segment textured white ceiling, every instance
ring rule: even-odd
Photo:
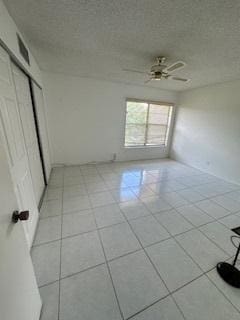
[[[187,63],[187,67],[179,71],[177,75],[191,78],[190,82],[185,84],[172,81],[163,80],[159,82],[150,82],[149,86],[175,90],[183,90],[215,83],[228,81],[240,78],[240,0],[234,0],[4,0],[10,13],[28,40],[33,51],[42,69],[50,71],[59,72],[89,77],[120,81],[136,84],[143,84],[146,77],[138,74],[123,72],[121,68],[131,68],[148,70],[153,63],[156,56],[163,55],[169,56],[169,61],[182,60]]]

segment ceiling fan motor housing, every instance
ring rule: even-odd
[[[168,66],[164,65],[153,65],[151,68],[151,73],[160,73]]]

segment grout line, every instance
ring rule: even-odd
[[[38,287],[41,288],[50,285],[70,277],[75,276],[82,273],[106,264],[106,260],[105,262],[90,267],[80,271],[66,276],[62,278],[45,284]],[[168,296],[172,294],[173,294],[189,284],[190,283],[215,269],[215,267],[213,267],[208,270],[204,272],[200,273],[202,274],[198,276],[180,287],[174,290],[167,295]],[[140,251],[144,251],[141,249],[132,252],[125,255],[129,255],[131,254]],[[117,259],[125,256],[124,254],[123,256],[115,258],[108,261],[110,262]],[[164,297],[151,304],[152,305],[156,303],[160,300],[164,299],[166,296],[164,296]],[[230,259],[234,257],[233,255],[232,257],[225,260],[223,261],[227,261]],[[143,309],[146,309],[150,306],[147,306],[147,307]],[[138,313],[141,312],[140,310]],[[132,315],[131,317],[133,317]]]
[[[137,235],[129,222],[128,223],[128,224],[134,234],[138,240],[146,256],[150,262],[155,271],[161,280],[164,285],[166,289],[169,294],[161,298],[163,299],[167,297],[169,295],[171,295],[171,293],[162,277],[161,276],[158,270],[150,258],[147,252],[143,246]],[[186,319],[182,311],[176,303],[175,298],[174,301],[177,307],[185,320],[187,320]],[[168,233],[169,234],[165,227],[160,224]],[[152,215],[154,219],[158,222],[156,218]],[[139,312],[139,313],[143,311],[143,310]],[[166,238],[165,240],[167,240]],[[155,303],[157,303],[156,301]]]
[[[212,268],[205,272],[201,273],[201,274],[190,281],[186,283],[180,287],[172,291],[166,296],[163,297],[146,307],[142,309],[136,313],[132,315],[128,318],[125,320],[129,320],[131,319],[135,316],[139,314],[149,308],[156,304],[162,300],[169,296],[173,299],[177,307],[183,316],[184,319],[186,319],[184,314],[183,313],[181,309],[177,303],[173,295],[174,294],[179,291],[183,288],[185,287],[196,280],[199,279],[204,276],[208,276],[207,274],[216,268],[214,267],[212,267]],[[218,291],[221,291],[218,289],[217,287]],[[237,310],[238,312],[240,311],[238,310]],[[236,307],[235,308],[236,310]]]
[[[209,275],[208,275],[209,271],[206,275],[208,279],[216,288],[226,299],[235,309],[239,314],[240,312],[240,311],[232,302],[225,293],[224,291],[219,288],[216,284],[210,277]]]
[[[227,254],[228,254],[226,251],[219,246],[210,238],[206,235],[200,230],[198,229],[204,226],[215,222],[221,222],[217,220],[209,222],[197,227],[193,225],[193,228],[184,231],[176,234],[172,235],[168,230],[161,222],[157,220],[158,223],[168,232],[170,236],[169,237],[150,244],[143,247],[147,248],[154,245],[162,242],[166,240],[172,238],[176,239],[175,238],[186,233],[190,231],[197,230],[198,230],[210,241],[220,249],[226,253]],[[90,233],[95,232],[98,230],[102,230],[106,229],[122,224],[126,223],[126,221],[122,221],[122,222],[117,223],[107,226],[98,228],[84,232],[82,232],[63,237],[42,243],[37,244],[32,247],[33,248],[49,244],[55,242],[74,237],[87,234]],[[145,216],[139,217],[130,220],[128,221],[132,221],[152,216],[154,217],[156,214],[152,215],[151,213]],[[115,260],[119,257],[111,259],[111,260]],[[224,224],[221,223],[223,226],[227,228]]]
[[[78,275],[87,271],[91,270],[100,266],[102,266],[106,264],[106,260],[105,262],[99,263],[93,266],[91,266],[77,272],[72,273],[67,275],[63,277],[60,277],[59,280],[56,281],[60,281],[61,283],[61,281],[71,277],[74,276]],[[55,280],[54,282],[56,282]]]
[[[167,298],[167,297],[171,297],[171,294],[167,294],[167,295],[155,301],[146,307],[145,307],[129,317],[124,320],[129,320],[133,318],[146,310],[150,308],[161,301]]]
[[[224,249],[216,242],[212,239],[206,234],[201,230],[201,226],[202,227],[201,225],[198,229],[197,227],[198,232],[199,230],[203,236],[204,236],[216,246],[227,255],[229,256],[229,253]],[[229,237],[230,239],[231,235],[230,233]],[[232,233],[233,236],[235,234],[233,233]],[[231,233],[231,229],[230,232]]]
[[[196,203],[191,203],[190,206],[193,206],[199,210],[204,214],[211,218],[212,220],[209,221],[198,226],[195,225],[181,213],[178,209],[179,208],[181,208],[185,206],[176,207],[175,209],[178,213],[179,214],[186,220],[196,228],[198,228],[208,224],[211,223],[215,222],[232,214],[233,214],[235,213],[231,213],[228,211],[230,213],[224,216],[219,218],[215,218],[206,212],[204,211],[196,205],[194,204]],[[208,199],[203,199],[206,200]],[[224,209],[226,210],[225,207]]]
[[[226,227],[226,228],[231,230],[231,229],[235,227],[233,226],[234,227],[229,227],[224,224],[221,220],[225,219],[224,218],[233,216],[233,217],[237,216],[237,219],[238,217],[240,221],[240,216],[238,211],[238,213],[234,213],[224,217],[218,220],[217,220],[222,226]]]
[[[198,266],[203,273],[203,275],[206,271],[202,269],[204,268],[201,266],[200,265],[197,261],[195,261],[191,255],[189,253],[183,246],[179,241],[176,236],[174,239],[177,243],[187,255],[192,261],[192,262]],[[215,267],[216,266],[212,267],[215,268]]]
[[[135,250],[119,256],[109,259],[106,258],[106,261],[111,262],[123,257],[130,255],[139,251],[143,250],[141,244],[140,245],[141,247]],[[77,274],[88,270],[101,265],[105,263],[101,263],[94,266],[90,267],[89,267],[78,272],[73,273],[69,275],[62,277],[58,278],[61,280]],[[171,239],[175,240],[175,239],[174,235],[156,242],[150,244],[146,246],[144,246],[144,248],[148,248],[155,245]],[[84,233],[84,234],[93,232],[97,232],[97,230],[95,230],[88,232]],[[77,236],[79,235],[73,235],[75,236],[69,236],[68,238],[71,238]],[[61,239],[59,240],[55,240],[51,242],[50,243],[60,241]],[[233,256],[229,257],[228,256],[227,260],[232,258]],[[46,244],[45,242],[44,244],[38,245],[40,246]],[[121,223],[119,224],[124,224],[125,222]],[[55,280],[57,281],[52,281],[55,282],[60,280]],[[66,239],[66,238],[63,238],[63,240]],[[192,260],[196,263],[193,259]],[[46,243],[48,244],[50,242]],[[139,242],[138,238],[137,239]],[[192,228],[191,230],[193,230]],[[190,231],[189,229],[188,231]],[[184,233],[186,233],[185,231]],[[80,235],[82,235],[81,233]],[[49,284],[48,282],[47,284]]]
[[[33,245],[33,248],[59,241],[62,239],[66,239],[90,233],[98,230],[102,230],[110,228],[127,222],[128,221],[133,221],[151,216],[155,218],[160,225],[171,235],[168,239],[172,237],[173,238],[174,238],[181,235],[193,230],[197,230],[202,231],[198,229],[214,222],[218,222],[228,229],[228,227],[221,223],[221,219],[236,214],[232,214],[222,217],[219,219],[213,220],[198,226],[193,225],[191,221],[187,220],[180,212],[176,210],[176,208],[171,209],[171,210],[175,210],[182,218],[190,224],[192,225],[192,228],[179,233],[172,235],[169,231],[155,216],[167,211],[169,210],[165,210],[157,213],[152,213],[147,209],[149,213],[148,215],[132,218],[134,219],[127,219],[123,210],[119,207],[122,213],[126,220],[116,223],[102,227],[95,227],[97,228],[92,230],[81,232],[67,236],[49,241],[46,242]],[[148,247],[166,240],[167,239],[163,239],[163,240],[158,241],[144,247]],[[216,245],[216,243],[202,232],[205,237],[206,237],[212,242]],[[75,212],[68,213],[65,215],[72,214],[80,212],[79,211],[73,211]],[[60,217],[60,215],[56,216],[47,217],[43,218],[46,219],[54,217]],[[94,215],[94,213],[92,213],[88,215]],[[223,251],[224,251],[220,246],[219,248]],[[86,209],[89,210],[93,210],[91,209]],[[86,210],[82,210],[80,211],[85,211]]]
[[[60,282],[59,278],[58,280],[55,280],[39,286],[37,287],[40,289],[47,286],[51,285],[55,283]]]
[[[176,191],[179,195],[189,202],[190,204],[195,205],[195,203],[197,203],[205,200],[209,200],[213,202],[215,204],[221,207],[229,212],[231,214],[236,213],[239,211],[233,212],[231,212],[231,211],[220,204],[214,201],[214,197],[215,198],[219,196],[223,196],[233,191],[223,192],[225,193],[219,193],[213,196],[207,197],[204,195],[196,191],[192,191],[196,193],[197,193],[201,196],[204,197],[203,199],[195,201],[189,201],[188,199],[181,195],[179,191]],[[198,207],[201,211],[213,218],[213,217],[208,214],[208,213],[204,211],[200,208]],[[190,189],[191,192],[191,189],[189,188],[186,190]]]
[[[144,218],[149,217],[153,217],[158,214],[153,214],[149,211],[148,210],[149,214],[144,216],[138,217],[131,219],[127,219],[125,216],[124,212],[119,208],[125,219],[123,221],[102,227],[97,227],[96,225],[96,229],[91,230],[74,234],[60,238],[49,241],[42,243],[36,244],[32,247],[37,247],[55,242],[66,239],[90,233],[95,232],[98,230],[102,230],[114,227],[115,226],[127,223],[127,221],[133,221]],[[144,247],[148,247],[161,242],[167,239],[178,236],[192,230],[197,229],[197,227],[193,226],[193,228],[186,230],[182,232],[178,233],[174,235],[171,234],[164,225],[162,225],[160,221],[157,220],[157,221],[169,234],[170,235],[169,238],[161,239],[163,240],[158,241]],[[94,213],[88,214],[94,216]],[[72,212],[75,213],[77,212]]]
[[[193,261],[194,262],[199,266],[202,271],[204,270],[195,262],[195,261],[187,252],[182,246],[178,240],[177,237],[186,233],[195,230],[197,230],[202,233],[203,237],[204,236],[216,246],[222,251],[228,255],[229,257],[229,254],[218,245],[210,238],[206,235],[200,230],[201,227],[207,225],[211,223],[215,222],[217,221],[211,221],[213,222],[209,222],[198,227],[195,226],[190,222],[193,226],[194,227],[190,229],[172,236],[173,239],[177,241],[177,242],[186,253],[190,256]],[[163,226],[160,221],[156,220],[161,224],[164,228],[164,224]]]
[[[111,283],[112,283],[112,287],[115,295],[116,300],[119,310],[120,314],[122,319],[124,320],[123,312],[122,311],[120,306],[120,302],[119,302],[117,294],[116,289],[114,285],[113,279],[111,274],[109,265],[106,254],[102,240],[101,235],[99,229],[97,229],[98,237],[101,244],[102,249],[106,263],[107,268]],[[96,226],[97,226],[97,222],[96,219],[95,214],[93,214],[94,216]],[[88,190],[87,191],[88,193]]]
[[[171,295],[190,283],[203,276],[204,275],[206,275],[212,270],[216,268],[214,267],[200,275],[200,276],[187,283],[181,287],[174,291],[170,293],[165,283],[161,277],[155,266],[153,264],[145,249],[146,248],[160,242],[167,240],[167,239],[164,239],[153,244],[151,244],[145,247],[143,247],[137,236],[132,228],[130,222],[128,221],[144,218],[142,217],[138,217],[130,220],[126,219],[126,217],[124,213],[121,209],[120,207],[120,203],[115,203],[117,204],[126,220],[125,222],[118,223],[113,225],[107,226],[101,228],[97,228],[97,230],[87,231],[89,232],[79,233],[82,234],[97,231],[101,243],[109,273],[112,283],[115,294],[119,307],[120,312],[123,318],[122,312],[119,304],[116,292],[111,275],[110,270],[108,263],[109,262],[131,254],[140,250],[143,250],[147,256],[161,280],[162,280],[166,287],[169,292],[168,296]],[[119,256],[110,260],[107,260],[104,248],[99,230],[111,227],[115,225],[121,224],[122,223],[127,223],[138,240],[142,249],[139,249],[133,252],[129,253],[125,255]],[[62,249],[60,252],[60,276],[59,280],[52,282],[53,283],[59,281],[59,305],[58,316],[59,318],[60,304],[60,280],[67,278],[79,273],[84,272],[88,270],[96,267],[100,265],[104,265],[105,263],[100,264],[81,271],[77,273],[69,275],[63,278],[61,278],[61,258],[62,260],[61,253]],[[153,216],[158,223],[165,229],[169,232],[156,218],[155,215],[169,210],[165,210],[160,212],[154,213],[149,212],[150,214],[146,216]],[[203,226],[203,225],[197,227],[195,226],[190,222],[191,225],[193,225],[193,229],[190,229],[192,230],[196,229],[198,230],[215,245],[217,244],[214,242],[203,233],[199,228]],[[229,212],[229,214],[223,217],[216,219],[205,224],[204,225],[206,225],[215,221],[218,221],[228,216],[236,214],[238,211],[234,212]],[[137,314],[148,308],[166,297],[166,296],[165,296],[142,310],[141,310],[134,315],[130,316],[128,319],[132,318],[133,317]],[[211,199],[218,196],[226,194],[237,190],[232,190],[222,194],[218,194],[212,197],[201,199],[203,200],[196,201],[198,202],[204,200]],[[179,243],[175,238],[180,235],[190,231],[190,230],[188,230],[183,232],[176,235],[170,235],[169,239],[172,238],[176,240],[178,244],[182,247]],[[62,229],[63,211],[61,214],[61,249],[62,247],[62,242],[64,238],[62,238]],[[62,212],[63,210],[63,203],[64,199],[63,195],[64,189],[64,184],[63,182],[62,193]],[[182,248],[196,265],[198,265],[193,259],[186,251],[184,248]],[[176,182],[179,182],[175,178],[172,178],[168,179],[164,179],[161,181],[172,180],[176,180]],[[138,201],[142,202],[145,207],[146,207],[141,198],[137,196],[138,200]],[[180,190],[174,190],[169,192],[175,192],[181,196],[182,197],[183,196],[177,192]],[[177,209],[176,207],[172,207],[172,205],[170,205],[172,208],[178,212],[178,214],[181,214]],[[96,168],[100,176],[102,177],[102,175],[99,171],[96,165]],[[156,194],[156,196],[161,198],[161,194]],[[195,205],[196,202],[191,202],[190,205]],[[75,234],[77,235],[73,235],[66,237],[73,237],[78,235],[80,234]],[[190,186],[185,186],[187,187],[183,189],[190,189]],[[87,188],[87,195],[89,199],[89,193]],[[208,215],[207,213],[199,208],[202,212]],[[181,215],[185,220],[189,222],[183,215]],[[114,188],[112,189],[108,189],[108,191],[115,189],[119,189],[118,188]],[[42,286],[40,287],[43,287],[50,284],[51,283],[49,283]],[[229,257],[225,260],[229,260],[233,257]],[[51,242],[60,241],[58,240],[52,240],[54,241],[49,241]],[[178,308],[180,308],[179,307],[174,299],[174,301]],[[46,244],[46,243],[37,245],[35,246],[38,246]],[[217,245],[222,251],[224,251],[222,248]],[[195,175],[189,175],[189,177],[195,176]],[[204,183],[204,184],[208,184],[212,182],[206,182],[208,183]],[[143,187],[148,185],[149,184],[144,184]],[[131,190],[132,187],[126,187]],[[163,199],[168,203],[169,204],[168,200]],[[84,186],[86,182],[84,178]],[[95,221],[96,223],[96,218],[94,214]],[[51,218],[52,216],[48,217],[43,218]],[[225,296],[218,288],[217,289]],[[56,188],[61,188],[58,186],[56,186]],[[204,185],[202,184],[198,184],[197,186],[200,185]],[[63,175],[63,180],[64,178],[64,173]],[[217,205],[222,206],[217,203]],[[213,217],[209,215],[212,219]],[[203,269],[199,266],[201,270]],[[131,171],[131,168],[128,170]],[[119,174],[117,170],[117,174]],[[187,198],[186,200],[189,202]],[[222,207],[225,209],[227,208]],[[104,182],[106,185],[105,181]],[[49,200],[50,201],[53,199]],[[224,226],[227,228],[225,225]],[[231,301],[230,302],[232,305]]]
[[[102,241],[101,236],[99,230],[98,233],[99,240],[101,244],[103,252],[105,258],[106,264],[108,271],[111,283],[112,283],[113,290],[115,295],[116,301],[118,305],[119,311],[122,318],[124,320],[123,312],[122,311],[120,306],[120,302],[119,302],[115,286],[114,285],[113,279],[111,274],[109,265],[106,255],[104,247]]]
[[[60,299],[61,293],[61,283],[60,279],[61,275],[62,256],[62,239],[63,223],[63,191],[62,189],[62,193],[61,210],[61,232],[60,249],[60,258],[59,275],[59,289],[58,306],[58,320],[60,320],[60,305],[61,303]],[[64,173],[65,169],[64,168],[63,175],[63,184],[64,182]]]
[[[171,297],[173,300],[177,308],[181,314],[183,318],[183,319],[187,320],[187,318],[186,318],[184,313],[180,307],[172,293],[171,292]]]
[[[138,236],[134,230],[132,226],[129,222],[128,220],[127,222],[128,224],[133,233],[139,242],[140,245],[142,249],[143,250],[150,261],[150,262],[157,273],[165,286],[168,292],[169,292],[168,288],[163,280],[160,275],[154,264],[153,264],[146,251],[144,246],[142,244]],[[166,240],[170,238],[172,237],[170,237],[166,239],[163,240]]]

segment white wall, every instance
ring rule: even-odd
[[[42,81],[41,80],[41,73],[39,68],[35,60],[30,51],[29,50],[30,62],[30,67],[22,57],[19,51],[17,37],[17,33],[20,35],[29,51],[27,43],[20,31],[11,17],[8,12],[2,0],[0,0],[0,39],[8,49],[13,54],[20,64],[34,79],[36,81],[41,85]]]
[[[177,114],[171,153],[172,158],[190,165],[217,176],[233,182],[240,183],[240,81],[236,81],[187,91],[180,94]]]
[[[123,145],[124,141],[125,101],[126,97],[148,99],[169,102],[176,102],[177,94],[172,92],[158,89],[141,86],[135,86],[124,84],[71,76],[62,74],[43,73],[43,79],[47,108],[47,113],[50,135],[53,163],[75,164],[92,162],[93,161],[107,161],[112,159],[115,152],[119,161],[124,160],[145,159],[166,157],[168,154],[168,148],[154,148],[124,149]]]

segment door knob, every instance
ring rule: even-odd
[[[19,220],[24,221],[28,220],[29,216],[29,211],[24,211],[18,212],[20,211],[14,211],[12,215],[12,221],[13,223],[17,223],[18,221]]]

